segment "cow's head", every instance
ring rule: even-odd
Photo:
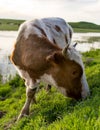
[[[53,68],[53,77],[55,81],[56,85],[57,87],[58,85],[59,90],[63,92],[62,93],[66,96],[71,97],[77,99],[84,98],[88,95],[89,91],[87,82],[85,76],[84,72],[84,68],[81,56],[79,53],[80,52],[77,52],[73,46],[69,46],[69,45],[65,47],[62,51],[56,52],[51,55],[47,57],[48,61],[50,61],[52,63],[54,69],[54,66],[55,68],[54,70]]]

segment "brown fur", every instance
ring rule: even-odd
[[[57,25],[55,25],[55,28],[57,32],[60,32],[61,30],[61,28]]]
[[[62,53],[62,49],[57,46],[53,44],[47,39],[44,37],[41,38],[35,35],[30,35],[28,39],[21,38],[19,42],[18,40],[17,43],[13,52],[11,58],[14,64],[20,67],[20,69],[25,70],[29,73],[30,77],[35,81],[40,78],[43,74],[50,74],[55,80],[58,86],[65,88],[68,96],[76,99],[81,98],[81,82],[82,70],[81,66],[74,61],[72,61],[64,57]]]

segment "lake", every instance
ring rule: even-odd
[[[2,78],[3,82],[4,82],[10,78],[8,77],[13,77],[16,73],[16,71],[14,67],[9,60],[9,56],[13,48],[13,44],[14,45],[17,34],[17,31],[0,31],[0,73],[2,76]],[[78,42],[78,45],[76,47],[77,50],[81,52],[85,52],[88,51],[93,48],[95,49],[100,48],[100,33],[74,33],[73,36],[72,43]]]

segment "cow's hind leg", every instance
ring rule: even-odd
[[[18,118],[18,120],[24,116],[30,115],[29,114],[29,110],[30,104],[33,99],[35,99],[34,96],[35,96],[36,88],[32,89],[28,87],[26,89],[26,101],[24,105]]]
[[[46,88],[46,91],[49,92],[51,91],[51,85],[48,84]]]

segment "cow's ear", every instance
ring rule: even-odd
[[[64,57],[63,57],[62,53],[56,52],[54,52],[54,53],[48,56],[47,55],[47,59],[46,57],[47,61],[53,62],[53,63],[57,64],[61,63]]]

